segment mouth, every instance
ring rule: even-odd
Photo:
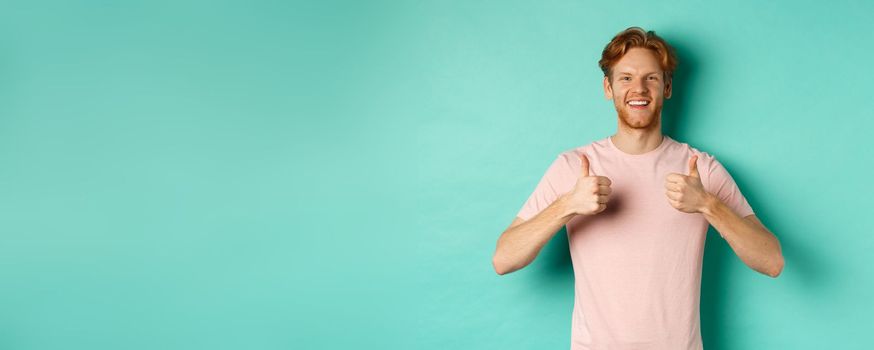
[[[629,100],[626,104],[628,105],[630,109],[635,110],[642,110],[647,109],[648,105],[652,102],[651,101],[644,99],[631,99],[633,100]]]

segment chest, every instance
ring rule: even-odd
[[[679,211],[669,203],[666,193],[666,177],[672,173],[684,174],[688,165],[682,156],[675,160],[665,159],[644,163],[609,159],[592,165],[593,174],[610,178],[612,192],[606,209],[597,215],[579,219],[589,221],[582,225],[571,225],[569,229],[576,228],[580,231],[589,231],[595,234],[608,233],[617,238],[624,237],[636,241],[647,238],[658,239],[672,238],[682,240],[690,235],[706,234],[707,221],[700,213],[687,213]]]

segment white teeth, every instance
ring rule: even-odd
[[[649,102],[647,101],[630,101],[629,104],[632,105],[648,105]]]

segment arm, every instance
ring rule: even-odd
[[[575,216],[566,209],[564,197],[561,197],[545,209],[527,221],[517,217],[509,227],[503,232],[498,240],[496,249],[493,259],[493,265],[496,272],[501,275],[521,269],[532,262],[546,243],[552,238],[557,231]]]
[[[755,215],[750,215],[745,218],[740,217],[715,196],[708,193],[701,212],[709,222],[729,244],[736,254],[746,265],[755,270],[771,277],[777,277],[781,272],[784,266],[784,261],[780,244],[777,238],[759,220]]]
[[[527,221],[517,217],[510,226],[501,235],[498,240],[492,263],[496,272],[501,275],[521,269],[531,263],[539,253],[542,248],[554,235],[560,228],[566,224],[576,215],[594,215],[606,209],[606,204],[609,199],[611,181],[605,176],[589,175],[589,164],[585,155],[580,155],[581,167],[576,183],[571,191],[561,194],[545,208]]]
[[[689,164],[689,175],[677,174],[669,174],[666,180],[666,194],[670,203],[678,210],[689,213],[702,213],[708,221],[730,245],[738,257],[748,266],[754,270],[772,277],[777,277],[782,271],[784,264],[781,247],[777,238],[752,214],[743,219],[737,214],[717,196],[706,191],[703,186],[697,168],[697,155],[691,158]]]

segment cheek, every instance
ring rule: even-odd
[[[618,96],[614,96],[613,103],[614,101],[614,105],[616,108],[620,108],[624,106],[625,105],[622,101]]]
[[[620,86],[616,86],[613,91],[613,96],[614,102],[615,100],[617,104],[622,104],[624,100],[627,95],[627,89],[624,88]]]

